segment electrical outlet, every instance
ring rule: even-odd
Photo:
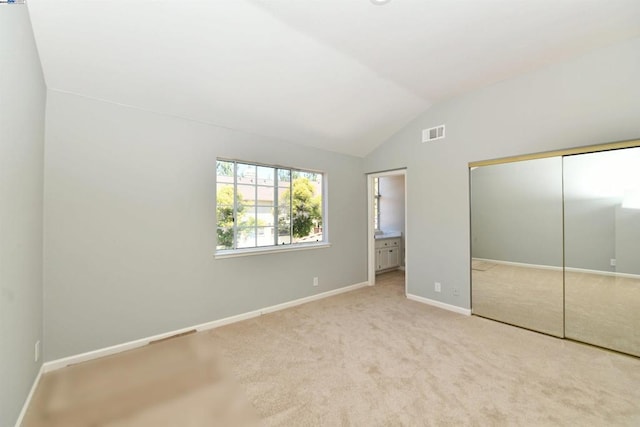
[[[314,277],[313,280],[313,286],[318,286],[319,282],[318,281],[318,277]]]
[[[434,284],[434,288],[435,292],[441,292],[441,283],[439,282],[435,282]]]
[[[610,259],[610,265],[612,266],[616,266],[616,259]]]
[[[40,340],[39,340],[35,342],[34,349],[34,361],[37,362],[39,361],[40,355]]]

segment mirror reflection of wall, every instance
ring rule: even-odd
[[[560,158],[548,158],[480,167],[472,170],[471,197],[472,219],[472,257],[535,265],[562,267],[562,167]]]
[[[496,320],[557,336],[563,336],[562,237],[562,164],[560,158],[547,158],[479,167],[471,170],[472,291],[473,313]]]

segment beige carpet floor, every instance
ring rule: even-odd
[[[640,279],[587,272],[565,271],[536,268],[532,266],[517,266],[472,260],[472,290],[473,314],[557,336],[570,338],[640,357]]]
[[[563,271],[490,263],[482,261],[480,265],[491,267],[482,270],[474,266],[475,259],[472,263],[472,293],[473,313],[481,316],[560,337],[564,337],[564,304]]]
[[[640,359],[560,339],[473,316],[467,317],[405,299],[402,272],[380,275],[377,285],[201,333],[185,336],[106,358],[73,366],[45,375],[27,415],[24,426],[203,426],[226,425],[308,426],[548,426],[565,425],[588,426],[640,426]]]

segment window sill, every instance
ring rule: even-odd
[[[270,247],[254,248],[230,250],[223,250],[217,251],[214,255],[214,259],[220,259],[267,254],[295,251],[327,248],[331,246],[331,244],[327,242],[312,243],[305,243],[292,245],[274,246]]]

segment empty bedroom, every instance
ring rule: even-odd
[[[561,426],[638,426],[640,419],[640,4],[637,0],[184,0],[1,0],[0,5],[0,427],[137,426]]]

